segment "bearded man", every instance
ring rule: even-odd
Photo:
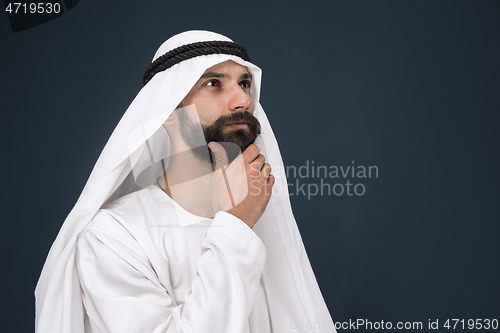
[[[65,222],[50,252],[37,287],[37,332],[314,332],[335,331],[308,260],[291,210],[280,153],[269,123],[258,101],[261,71],[253,64],[243,48],[222,35],[204,31],[190,31],[172,37],[160,47],[144,76],[144,86],[116,128],[97,162],[80,198]]]

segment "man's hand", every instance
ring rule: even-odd
[[[264,212],[270,199],[275,179],[271,173],[271,166],[265,162],[264,156],[260,154],[260,150],[256,145],[252,144],[232,163],[228,167],[228,162],[227,153],[221,145],[215,142],[210,142],[209,146],[215,157],[215,165],[216,173],[213,181],[219,184],[214,184],[214,188],[216,187],[221,188],[223,183],[226,189],[229,193],[231,204],[218,204],[222,207],[227,208],[227,212],[239,218],[252,228],[260,218]]]

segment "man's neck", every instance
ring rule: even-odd
[[[203,162],[198,158],[189,150],[173,153],[166,171],[163,176],[158,179],[158,183],[163,190],[168,195],[182,207],[191,213],[196,215],[210,218],[214,216],[212,202],[212,167],[210,163]]]

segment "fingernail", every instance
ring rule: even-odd
[[[213,151],[211,152],[215,152],[213,153],[217,152],[217,149],[212,145],[211,147],[209,144],[209,148]]]

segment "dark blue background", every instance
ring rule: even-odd
[[[169,37],[184,30],[205,29],[221,33],[244,45],[255,63],[263,69],[262,103],[272,124],[286,165],[298,167],[313,159],[316,165],[377,165],[380,177],[361,181],[367,187],[364,196],[292,196],[292,205],[308,254],[326,302],[335,321],[363,318],[373,321],[422,321],[426,327],[428,320],[500,318],[499,209],[500,11],[500,1],[434,1],[295,1],[281,2],[189,1],[108,1],[84,0],[66,14],[43,25],[16,33],[11,31],[6,14],[0,15],[1,55],[1,162],[2,330],[13,332],[34,331],[34,288],[49,249],[61,225],[77,199],[94,164],[119,119],[141,87],[142,75],[158,46]],[[330,184],[346,181],[329,179]]]

